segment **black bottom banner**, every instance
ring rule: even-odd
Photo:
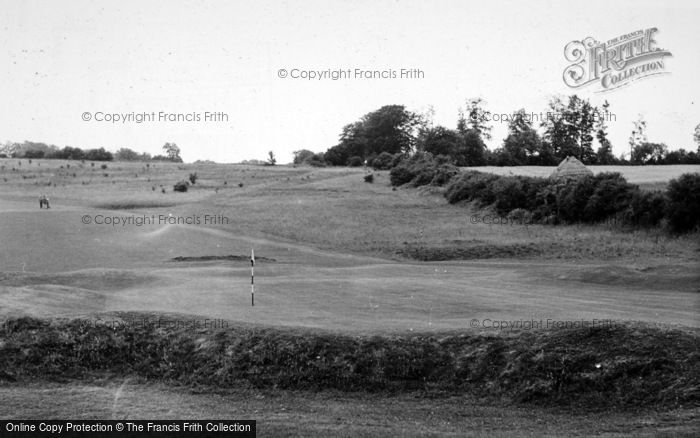
[[[252,438],[256,437],[256,421],[252,420],[135,420],[125,421],[115,420],[0,420],[0,437],[22,437],[26,438],[45,437],[141,437],[147,438],[164,437],[229,437]]]

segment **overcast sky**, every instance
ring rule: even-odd
[[[185,161],[208,159],[225,162],[264,157],[273,149],[281,162],[289,162],[295,149],[322,151],[336,144],[341,127],[386,104],[402,104],[418,112],[434,106],[436,123],[455,128],[458,109],[467,97],[483,97],[492,112],[543,111],[551,95],[576,93],[598,105],[606,98],[618,120],[609,122],[615,155],[625,151],[633,120],[641,113],[648,122],[648,140],[693,150],[692,130],[700,121],[700,2],[694,1],[526,1],[276,1],[0,1],[0,141],[35,141],[86,148],[104,147],[112,152],[123,146],[155,155],[166,141],[178,143]],[[656,44],[673,54],[664,60],[667,74],[650,77],[603,94],[595,86],[572,90],[561,79],[567,64],[563,49],[568,42],[590,37],[603,41],[641,29],[657,27]],[[278,71],[356,69],[367,70],[421,69],[424,78],[313,80],[279,78]],[[97,113],[183,113],[226,112],[229,121],[114,123],[95,120]],[[505,136],[505,125],[495,124],[491,150],[499,146]],[[84,112],[90,112],[91,121],[83,121]]]

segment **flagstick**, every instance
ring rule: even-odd
[[[251,249],[251,305],[254,306],[254,266],[255,264],[254,251],[255,250]]]

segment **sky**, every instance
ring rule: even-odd
[[[670,149],[696,150],[692,135],[700,120],[700,2],[692,1],[518,1],[418,1],[396,0],[304,1],[162,1],[0,0],[0,142],[29,140],[87,149],[102,147],[112,151],[125,147],[157,155],[166,141],[179,145],[184,161],[237,162],[248,159],[265,159],[272,150],[280,163],[290,162],[294,150],[323,151],[336,144],[343,126],[384,105],[401,104],[418,113],[434,108],[434,123],[455,129],[458,110],[468,98],[481,96],[492,113],[511,113],[520,108],[537,113],[545,110],[552,96],[576,94],[598,105],[607,99],[616,118],[608,123],[615,155],[628,151],[627,140],[640,113],[648,123],[648,140],[666,143]],[[600,87],[569,88],[561,77],[568,64],[563,49],[569,42],[591,37],[602,42],[638,30],[656,27],[655,43],[673,55],[664,59],[665,74],[652,76],[601,94]],[[292,78],[303,71],[348,70],[353,74],[339,80]],[[495,123],[489,149],[499,148],[506,134],[506,123]],[[355,69],[394,73],[398,77],[354,78]],[[419,69],[418,78],[400,78],[401,69]],[[132,119],[113,121],[111,114],[123,114]],[[139,114],[153,117],[137,124]]]

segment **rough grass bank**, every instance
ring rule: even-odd
[[[111,324],[100,324],[87,320],[48,320],[20,318],[5,321],[0,328],[0,380],[13,381],[83,379],[96,375],[135,376],[164,383],[217,387],[234,387],[243,383],[262,388],[388,392],[417,392],[432,396],[462,393],[529,403],[598,409],[605,407],[649,407],[667,409],[700,405],[700,334],[694,331],[662,328],[639,324],[548,330],[528,330],[498,334],[464,333],[353,336],[317,331],[246,327],[219,329],[195,329],[131,323],[127,319]]]

